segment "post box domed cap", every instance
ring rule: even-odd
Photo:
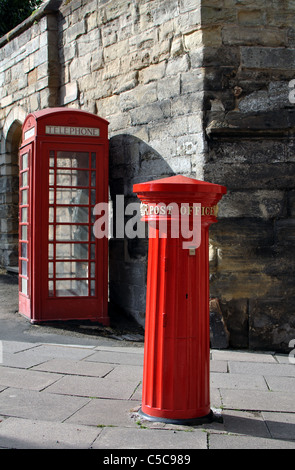
[[[182,192],[205,193],[215,193],[226,194],[227,190],[225,186],[220,185],[198,180],[180,175],[170,177],[136,184],[133,186],[133,190],[135,193],[150,192]]]

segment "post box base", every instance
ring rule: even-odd
[[[208,415],[201,417],[186,419],[172,419],[153,416],[147,414],[143,412],[141,408],[140,408],[138,412],[140,416],[146,420],[156,422],[160,422],[170,424],[193,426],[194,426],[211,423],[214,421],[214,415],[211,409]]]

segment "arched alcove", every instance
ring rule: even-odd
[[[22,124],[25,118],[26,113],[21,107],[17,106],[10,111],[5,121],[3,128],[3,135],[1,145],[0,195],[0,212],[1,216],[0,235],[0,264],[8,269],[17,271],[18,267],[18,216],[19,194],[19,172],[18,157],[21,138]]]

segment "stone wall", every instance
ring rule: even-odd
[[[59,76],[59,66],[57,58],[57,19],[53,2],[47,2],[46,6],[42,7],[37,14],[27,20],[10,33],[0,39],[0,119],[1,127],[0,170],[0,264],[9,267],[18,266],[18,152],[21,135],[21,126],[27,113],[56,105],[58,98]]]
[[[72,1],[61,8],[61,18],[59,24],[59,46],[62,71],[61,104],[81,108],[98,114],[110,121],[110,187],[111,199],[115,202],[115,195],[123,194],[126,202],[137,201],[132,189],[134,183],[177,174],[192,175],[203,179],[204,139],[202,113],[203,104],[202,45],[201,41],[199,1],[181,0],[109,1]],[[110,240],[110,297],[112,301],[130,313],[143,325],[145,314],[145,296],[147,240],[125,239]],[[198,44],[192,39],[196,31],[199,36]]]
[[[110,121],[110,198],[115,204],[117,195],[124,195],[125,203],[137,200],[132,191],[133,183],[179,174],[227,185],[229,192],[220,204],[219,223],[211,228],[210,262],[211,272],[211,296],[220,307],[229,333],[229,345],[233,347],[287,349],[289,341],[295,337],[294,290],[294,143],[294,105],[289,100],[289,81],[295,77],[294,1],[288,0],[138,0],[49,0],[43,5],[37,16],[0,41],[0,121],[2,129],[0,163],[0,264],[16,264],[17,246],[17,151],[22,123],[27,112],[51,106],[65,106],[88,110]],[[110,300],[144,324],[147,240],[117,238],[110,240]]]
[[[204,65],[206,69],[205,94],[205,124],[207,128],[208,152],[204,169],[204,178],[212,182],[221,182],[228,187],[228,194],[220,204],[220,224],[212,228],[211,295],[218,297],[230,334],[230,344],[235,347],[265,348],[288,349],[288,343],[295,335],[294,245],[295,229],[294,206],[295,163],[294,142],[294,105],[289,102],[289,81],[295,77],[294,18],[294,3],[279,0],[270,2],[235,0],[216,1],[204,0],[202,4],[202,26],[204,33]]]

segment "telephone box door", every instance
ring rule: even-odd
[[[94,219],[93,210],[97,201],[102,201],[107,182],[100,179],[98,162],[105,157],[103,147],[67,144],[63,145],[44,144],[42,150],[47,163],[42,170],[48,174],[48,184],[46,189],[48,205],[44,203],[42,214],[46,219],[42,225],[44,232],[42,236],[43,241],[42,252],[46,253],[42,267],[42,295],[45,300],[42,316],[49,319],[83,318],[86,310],[89,319],[97,317],[97,296],[101,305],[107,300],[103,282],[104,274],[103,270],[107,268],[107,248],[104,240],[99,240],[95,238],[93,230]]]
[[[27,316],[30,316],[31,294],[31,277],[30,273],[31,269],[31,245],[28,243],[31,235],[30,229],[31,225],[31,172],[32,150],[32,144],[29,144],[21,150],[19,158],[20,171],[19,180],[19,261],[19,296],[20,308],[23,314]]]

